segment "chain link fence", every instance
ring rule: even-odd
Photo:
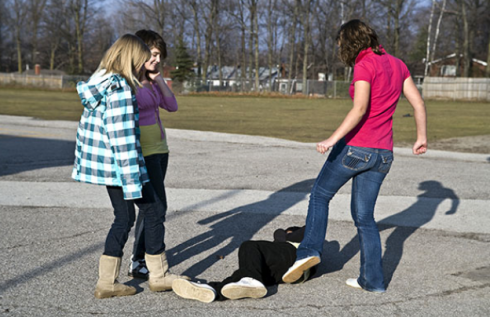
[[[257,87],[254,80],[246,79],[229,79],[220,81],[218,80],[210,80],[194,79],[183,83],[181,87],[173,83],[173,87],[179,87],[180,92],[184,94],[189,93],[212,92],[246,93],[263,92],[267,92],[278,93],[286,95],[293,95],[300,94],[304,95],[331,98],[350,98],[348,93],[350,82],[340,81],[329,81],[307,80],[304,85],[302,80],[291,79],[293,80],[283,79],[272,80],[272,84],[268,81],[261,81]]]
[[[243,79],[211,80],[194,79],[183,83],[173,82],[172,89],[177,93],[225,92],[230,93],[260,93],[265,92],[276,93],[290,96],[299,94],[308,96],[330,98],[350,98],[349,93],[350,82],[344,81],[329,81],[307,80],[304,84],[302,80],[275,79],[271,81],[261,81],[257,87],[254,80]],[[426,99],[442,99],[463,100],[490,101],[490,78],[460,78],[426,77],[423,81],[419,80],[417,86]],[[78,81],[88,80],[89,76],[64,75],[31,75],[12,73],[0,73],[0,85],[15,85],[56,89],[75,88]]]

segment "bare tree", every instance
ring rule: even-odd
[[[91,73],[96,70],[105,52],[113,43],[117,37],[111,20],[107,19],[103,14],[96,13],[91,20],[97,27],[91,28],[85,37],[85,47],[90,47],[90,51],[84,56],[84,66],[87,72]]]
[[[272,88],[272,71],[273,65],[274,43],[274,28],[273,23],[274,23],[273,19],[274,13],[276,10],[276,0],[269,0],[268,4],[267,13],[267,27],[268,37],[267,41],[268,47],[268,56],[269,78],[269,86],[271,90]]]
[[[304,53],[303,62],[303,91],[306,91],[304,90],[307,84],[307,80],[308,60],[308,55],[310,40],[309,41],[310,33],[310,15],[312,0],[305,0],[305,2],[303,5],[303,18],[304,40],[304,50],[303,55]]]
[[[0,72],[4,67],[4,63],[3,59],[4,53],[5,48],[4,47],[5,40],[4,39],[4,35],[5,21],[7,17],[7,10],[3,1],[0,1]]]
[[[247,33],[251,31],[247,23],[248,18],[246,15],[246,5],[245,0],[229,1],[228,4],[228,8],[226,12],[231,18],[230,22],[233,28],[239,29],[240,37],[240,48],[237,59],[240,66],[240,77],[242,81],[247,77],[247,52],[246,43]],[[242,90],[244,88],[242,84]]]
[[[447,23],[453,24],[452,32],[443,38],[441,42],[443,46],[447,46],[448,41],[453,46],[450,46],[452,52],[456,53],[456,68],[457,76],[470,77],[474,75],[479,76],[484,74],[478,71],[473,74],[472,61],[474,57],[484,59],[488,44],[488,30],[490,26],[490,18],[488,14],[490,7],[490,1],[486,0],[450,0],[444,13],[448,14]]]
[[[260,69],[259,64],[259,25],[258,20],[259,22],[258,12],[257,8],[258,4],[256,0],[251,0],[252,4],[253,2],[254,4],[250,6],[253,7],[255,12],[253,21],[254,29],[253,36],[254,36],[255,68],[256,69],[255,74],[255,85],[256,89],[259,89],[260,84],[259,79],[259,73]]]
[[[42,20],[45,13],[45,8],[47,0],[28,0],[28,7],[29,23],[31,34],[31,38],[30,42],[32,46],[32,52],[31,61],[33,65],[37,64],[37,57],[39,53],[38,50],[38,40],[40,24]]]
[[[414,10],[416,3],[414,0],[377,0],[386,10],[387,14],[386,16],[387,20],[386,30],[387,28],[387,37],[392,39],[390,40],[394,52],[392,53],[396,56],[400,57],[401,53],[400,48],[400,37],[402,25],[404,20],[408,19],[410,15]]]
[[[147,1],[137,0],[125,0],[125,3],[132,9],[128,11],[125,6],[122,12],[127,11],[126,17],[129,14],[134,14],[133,9],[137,13],[136,17],[139,19],[143,19],[146,21],[142,22],[148,27],[153,29],[160,34],[165,34],[166,20],[168,15],[170,11],[170,0],[154,0],[149,3]]]
[[[76,49],[77,51],[77,58],[78,62],[77,67],[77,73],[81,74],[84,73],[84,36],[86,31],[89,15],[89,0],[71,0],[69,8],[72,15],[74,25],[75,29],[75,37],[77,45]]]
[[[242,90],[243,88],[243,79],[245,78],[246,74],[247,65],[246,56],[246,19],[244,13],[244,0],[240,0],[238,3],[239,13],[239,19],[241,38],[241,52],[240,56],[241,56],[240,74],[242,81]]]
[[[46,13],[43,18],[44,30],[44,36],[42,41],[45,48],[48,59],[49,69],[54,70],[57,65],[55,66],[57,54],[61,46],[64,37],[71,37],[71,32],[65,33],[68,27],[66,24],[67,9],[65,4],[65,0],[51,0],[46,7]],[[59,66],[63,66],[62,62]]]
[[[191,29],[186,26],[192,20],[190,12],[189,7],[185,5],[179,0],[171,0],[171,3],[167,4],[167,8],[172,14],[168,15],[167,21],[167,25],[172,25],[171,29],[173,32],[173,41],[175,42],[181,37],[185,38],[190,37],[192,38],[192,33],[187,31]]]
[[[425,54],[427,63],[433,61],[437,56],[455,52],[463,56],[461,69],[465,76],[471,75],[471,57],[489,61],[490,0],[434,0],[430,29],[426,36],[431,7],[414,0],[263,0],[117,0],[124,5],[111,11],[112,17],[95,7],[98,2],[91,0],[0,0],[0,67],[5,70],[8,63],[21,72],[26,61],[43,64],[51,69],[60,69],[75,73],[83,73],[94,67],[102,51],[123,31],[132,33],[141,28],[150,28],[163,35],[167,42],[174,43],[174,39],[181,36],[184,42],[192,43],[191,55],[201,70],[201,78],[206,78],[209,65],[218,65],[217,71],[230,64],[239,65],[242,79],[253,78],[254,87],[259,88],[260,65],[267,65],[271,72],[276,64],[288,64],[281,69],[287,69],[289,79],[302,77],[305,82],[314,73],[320,71],[336,75],[338,68],[342,67],[336,56],[336,33],[341,23],[354,18],[361,18],[373,26],[389,52],[407,60],[408,64],[417,65],[424,72],[419,62]],[[414,42],[414,33],[423,40]],[[351,73],[346,69],[344,76],[347,80]],[[414,10],[419,8],[422,14],[415,15]],[[171,63],[173,49],[169,44]],[[90,54],[85,53],[90,46]]]
[[[193,28],[195,33],[196,41],[196,50],[197,58],[196,56],[198,71],[198,76],[201,75],[202,69],[202,64],[201,41],[201,30],[200,25],[198,1],[196,0],[188,0],[188,3],[192,11],[193,21]],[[204,72],[204,77],[206,74],[206,69]]]
[[[487,59],[486,76],[489,77],[490,77],[490,33],[489,31],[488,40],[488,48]]]
[[[207,71],[210,64],[211,54],[212,56],[213,44],[214,22],[216,11],[213,6],[213,5],[217,4],[213,1],[210,2],[208,6],[204,6],[207,8],[207,19],[205,20],[206,24],[206,30],[204,35],[205,43],[205,48],[203,66],[204,71],[203,74],[203,79],[206,79]]]
[[[289,70],[288,79],[291,80],[292,76],[293,65],[294,59],[294,54],[296,43],[296,37],[297,21],[301,4],[300,0],[295,0],[294,5],[292,20],[291,27],[289,35],[289,50],[290,48],[289,57]]]
[[[17,52],[17,63],[18,73],[22,73],[23,66],[22,31],[24,30],[26,23],[27,12],[27,8],[25,0],[12,0],[8,5],[7,9],[11,14],[11,18],[9,19],[9,23],[12,27],[14,34],[15,44]]]
[[[460,16],[457,16],[455,20],[456,20],[454,26],[455,30],[454,35],[455,39],[455,51],[456,59],[455,63],[456,71],[456,77],[459,77],[461,74],[460,69],[460,65],[461,45],[460,34],[462,29],[461,24]]]
[[[432,22],[433,18],[436,4],[436,0],[432,0],[432,5],[429,22],[428,28],[427,43],[426,52],[425,67],[424,76],[427,77],[429,72],[430,63],[429,59],[430,57],[431,41],[430,43],[431,37]]]
[[[313,46],[317,45],[318,57],[312,56],[316,59],[315,62],[318,66],[318,70],[325,72],[332,71],[331,66],[334,64],[336,43],[335,40],[337,30],[340,24],[338,19],[335,19],[336,14],[334,6],[336,1],[328,0],[324,0],[322,1],[317,1],[312,11],[314,21],[315,21],[316,26],[312,29],[317,31],[315,39],[313,42]]]
[[[218,64],[218,69],[219,85],[221,88],[222,84],[223,77],[222,70],[222,66],[221,45],[220,38],[221,34],[221,30],[219,22],[220,16],[220,10],[219,6],[220,4],[219,0],[211,0],[212,4],[212,6],[211,10],[214,10],[213,28],[215,37],[217,54]]]
[[[435,57],[435,53],[437,48],[437,44],[439,36],[441,23],[442,21],[443,15],[445,11],[447,1],[445,0],[443,0],[442,7],[440,11],[440,12],[436,28],[436,30],[434,38],[434,42],[431,55],[431,61],[434,61]]]
[[[249,0],[248,2],[249,18],[250,24],[249,28],[250,32],[249,44],[250,52],[250,60],[249,65],[254,64],[255,71],[254,75],[255,79],[255,89],[258,90],[259,86],[259,40],[258,8],[258,0]],[[250,67],[249,72],[249,78],[252,78],[252,67]]]
[[[471,60],[472,58],[470,48],[470,44],[472,33],[469,24],[467,10],[467,6],[464,0],[461,0],[461,8],[463,24],[464,35],[463,46],[463,77],[470,77]]]

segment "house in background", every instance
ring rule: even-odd
[[[231,87],[245,85],[251,86],[255,81],[255,69],[252,69],[252,78],[248,78],[250,69],[248,68],[244,70],[245,79],[242,84],[242,69],[238,66],[222,66],[221,69],[222,79],[221,84],[221,88],[225,89]],[[279,70],[276,66],[271,69],[267,67],[260,67],[258,72],[260,85],[268,88],[271,80],[273,81],[279,76]],[[206,74],[206,85],[220,90],[219,69],[217,65],[208,66]],[[197,77],[198,71],[197,66],[193,69]]]
[[[430,67],[429,77],[456,77],[457,73],[457,59],[456,54],[451,54],[447,56],[433,61],[429,63]],[[472,77],[485,77],[486,74],[487,62],[481,61],[473,57],[471,66],[472,70]],[[459,57],[459,74],[463,74],[463,56],[462,53]]]
[[[171,90],[173,81],[171,77],[171,72],[176,69],[175,68],[174,66],[164,65],[162,66],[163,70],[162,76],[165,80],[165,81]]]

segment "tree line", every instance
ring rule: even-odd
[[[258,81],[258,73],[254,69],[278,67],[284,78],[315,79],[320,72],[332,79],[348,79],[350,72],[338,61],[336,44],[337,31],[342,23],[355,18],[365,21],[375,28],[386,51],[406,61],[413,74],[426,74],[431,63],[424,63],[455,53],[463,56],[462,71],[458,76],[472,77],[471,59],[476,58],[487,62],[487,75],[490,68],[490,0],[355,0],[349,1],[335,0],[106,0],[0,0],[0,72],[21,72],[39,63],[43,69],[63,71],[70,74],[90,74],[97,66],[104,52],[120,35],[144,28],[160,32],[169,46],[168,66],[176,62],[176,49],[180,42],[179,52],[184,48],[200,71],[199,76],[204,77],[209,66],[233,66],[240,67],[242,77]],[[220,81],[223,75],[219,70]]]

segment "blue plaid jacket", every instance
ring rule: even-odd
[[[78,82],[77,88],[84,110],[78,127],[75,154],[75,162],[71,178],[81,182],[110,186],[121,186],[123,190],[125,199],[130,200],[142,197],[142,186],[149,180],[140,144],[140,135],[138,122],[139,114],[136,99],[125,79],[116,74],[106,74],[102,71],[93,75],[88,82]]]

